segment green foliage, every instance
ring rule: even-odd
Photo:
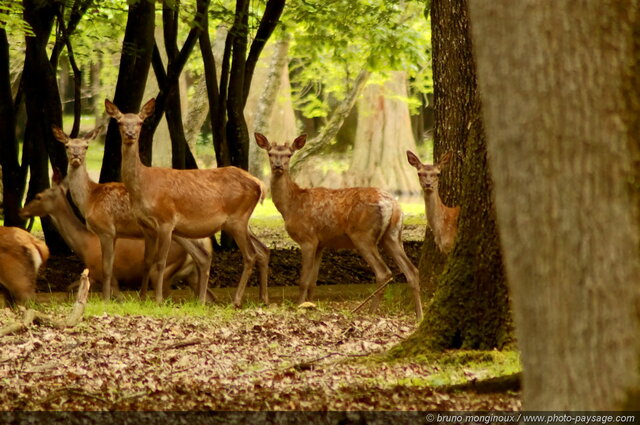
[[[403,70],[408,74],[412,82],[412,92],[418,94],[433,91],[433,86],[430,63],[430,28],[423,16],[423,2],[374,0],[337,0],[317,2],[299,0],[290,3],[283,18],[285,28],[293,34],[293,41],[290,52],[292,58],[291,75],[295,105],[306,117],[325,117],[331,109],[330,101],[340,101],[349,89],[360,70],[366,69],[375,73],[384,80],[388,71]]]
[[[9,33],[14,32],[29,36],[34,36],[33,32],[30,26],[23,18],[23,7],[21,3],[14,0],[0,0],[0,29],[8,30]]]

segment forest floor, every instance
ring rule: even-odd
[[[103,303],[96,292],[91,297],[83,322],[65,331],[39,325],[0,339],[0,411],[78,410],[111,411],[126,410],[323,411],[418,410],[457,411],[520,410],[519,393],[513,391],[483,392],[473,387],[476,381],[509,375],[520,370],[517,352],[450,352],[437,359],[423,357],[389,361],[383,353],[412,333],[417,325],[403,283],[391,285],[380,312],[372,314],[365,311],[350,313],[373,289],[373,274],[358,255],[347,251],[327,252],[321,268],[315,308],[303,311],[295,306],[300,253],[278,229],[253,229],[271,247],[270,306],[259,305],[255,280],[247,290],[243,309],[230,308],[230,301],[242,262],[238,253],[216,253],[212,269],[211,284],[220,302],[207,307],[194,303],[188,289],[174,289],[173,300],[161,305],[139,300],[134,292],[125,292],[125,301]],[[73,257],[52,258],[39,281],[39,298],[35,308],[61,317],[69,309],[71,296],[63,290],[78,276],[83,266]],[[405,231],[407,253],[417,264],[424,227],[418,225]],[[0,326],[20,319],[23,311],[0,308]]]

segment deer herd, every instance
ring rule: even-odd
[[[117,121],[122,142],[121,183],[98,184],[90,178],[86,164],[86,155],[89,144],[101,131],[97,128],[83,138],[70,138],[58,126],[52,128],[55,139],[64,144],[68,160],[67,177],[62,181],[55,172],[52,187],[40,193],[20,211],[23,218],[49,216],[69,247],[80,256],[94,282],[101,285],[104,299],[108,300],[119,292],[119,284],[139,284],[144,297],[151,280],[156,301],[161,303],[173,282],[185,279],[203,304],[215,300],[208,286],[212,255],[211,236],[222,230],[232,236],[242,254],[243,268],[234,298],[234,306],[240,307],[247,283],[256,265],[258,269],[261,301],[268,305],[269,249],[249,229],[249,220],[256,206],[266,196],[262,181],[243,170],[232,166],[210,169],[182,170],[144,166],[139,157],[138,141],[144,120],[154,112],[155,100],[151,98],[138,113],[123,113],[109,100],[105,101],[106,113]],[[276,144],[256,132],[256,144],[268,154],[271,171],[270,185],[273,202],[284,219],[286,231],[300,247],[302,258],[298,304],[312,299],[324,249],[356,249],[373,271],[378,289],[371,305],[371,312],[378,307],[385,285],[394,277],[381,255],[379,247],[394,261],[407,280],[418,321],[423,317],[418,271],[405,253],[402,242],[402,212],[399,204],[389,192],[370,187],[336,189],[299,187],[289,174],[289,162],[294,153],[304,147],[307,135],[298,136],[292,143]],[[18,304],[35,298],[35,276],[50,255],[46,244],[20,228],[0,227],[0,282]],[[450,253],[456,238],[459,207],[450,208],[444,205],[438,192],[439,175],[453,155],[449,151],[435,165],[423,164],[413,152],[407,151],[408,163],[417,169],[424,196],[427,219],[439,251]],[[86,225],[77,217],[68,200],[68,193],[85,220]]]

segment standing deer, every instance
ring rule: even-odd
[[[129,193],[123,183],[98,184],[89,177],[86,166],[86,155],[89,144],[99,133],[100,127],[82,138],[70,138],[58,126],[53,126],[52,130],[57,140],[64,144],[68,160],[68,184],[74,202],[86,220],[87,226],[99,238],[102,255],[102,268],[104,275],[104,282],[114,283],[112,272],[114,265],[116,238],[143,238],[143,232],[138,224],[131,208]],[[199,273],[199,283],[207,286],[212,254],[209,240],[204,239],[196,240],[177,237],[173,239],[184,248],[193,258]],[[146,296],[154,248],[146,245],[144,249],[145,255],[146,273],[142,274],[141,296]],[[111,295],[111,284],[103,284],[103,299],[108,300]],[[199,296],[203,293],[198,290],[195,294]],[[157,295],[162,300],[161,293]],[[199,299],[205,303],[204,298]]]
[[[6,288],[17,303],[22,304],[35,298],[36,286],[36,278],[39,268],[44,265],[49,257],[49,249],[45,243],[24,230],[16,227],[8,227],[0,226],[0,284]]]
[[[444,166],[448,164],[452,156],[452,151],[448,152],[441,158],[439,162],[433,165],[427,164],[423,164],[417,156],[412,152],[408,150],[407,155],[408,162],[417,169],[421,187],[423,189],[427,219],[435,238],[435,242],[440,251],[447,254],[453,249],[457,232],[458,218],[460,210],[459,206],[450,208],[444,205],[438,193],[439,179],[440,173]]]
[[[311,298],[316,283],[323,250],[327,248],[355,248],[374,271],[378,287],[385,285],[394,277],[378,251],[378,244],[391,256],[405,276],[412,291],[418,320],[423,319],[418,272],[405,253],[401,240],[402,226],[402,212],[398,204],[390,194],[377,188],[354,188],[338,189],[316,188],[301,188],[292,181],[289,172],[289,162],[293,154],[305,145],[307,135],[301,135],[290,144],[271,144],[263,134],[256,133],[255,138],[259,147],[267,151],[272,172],[271,188],[274,204],[285,220],[285,226],[290,237],[300,245],[302,256],[302,266],[298,304]],[[370,310],[375,310],[382,296],[382,291],[378,291]]]
[[[189,238],[199,238],[211,236],[221,230],[228,232],[234,239],[243,256],[243,271],[234,298],[234,305],[240,308],[245,287],[257,261],[260,274],[260,296],[264,303],[268,303],[267,285],[269,249],[253,235],[248,227],[248,221],[257,203],[264,198],[263,183],[244,170],[234,167],[226,167],[204,170],[182,170],[144,166],[140,160],[138,142],[143,121],[154,111],[155,99],[151,99],[144,105],[139,113],[122,113],[110,100],[104,100],[107,113],[117,121],[120,130],[122,155],[121,173],[124,184],[130,195],[131,206],[137,220],[143,229],[147,242],[157,247],[154,263],[155,269],[160,270],[165,266],[171,234]],[[162,275],[156,284],[162,287]],[[199,290],[206,291],[204,284]]]
[[[85,227],[72,210],[66,196],[67,191],[65,183],[54,186],[40,193],[19,212],[23,218],[50,216],[54,224],[70,248],[79,255],[84,264],[89,270],[89,276],[93,281],[103,285],[108,285],[103,271],[100,241],[96,235]],[[144,254],[144,241],[140,239],[119,238],[115,243],[114,258],[112,273],[114,281],[121,283],[137,285],[142,279],[145,273]],[[197,269],[191,257],[177,243],[173,243],[170,250],[166,268],[164,272],[167,289],[170,283],[186,279],[196,294],[198,291],[198,274]],[[207,240],[208,244],[207,248],[210,252],[212,248],[211,242]],[[117,290],[117,284],[112,287]]]

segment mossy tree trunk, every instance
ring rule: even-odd
[[[523,2],[508,0],[475,0],[471,7],[479,80],[483,96],[490,165],[495,181],[495,199],[513,302],[516,330],[523,363],[523,403],[526,410],[589,410],[612,411],[624,408],[637,411],[640,407],[640,312],[640,63],[640,0],[609,0],[586,2]]]
[[[435,261],[442,261],[443,255],[437,251],[431,232],[427,231],[423,253],[420,264],[421,277],[432,275],[434,293],[423,320],[416,332],[400,347],[413,352],[454,348],[480,349],[501,348],[511,340],[511,322],[507,289],[495,220],[491,181],[487,167],[487,157],[484,131],[480,117],[481,106],[476,86],[476,75],[472,54],[466,1],[434,0],[431,11],[434,55],[435,107],[436,120],[435,141],[435,156],[438,160],[447,150],[455,152],[454,159],[443,173],[441,187],[443,200],[448,206],[461,205],[456,245],[444,264],[443,272],[438,274],[433,270]]]

